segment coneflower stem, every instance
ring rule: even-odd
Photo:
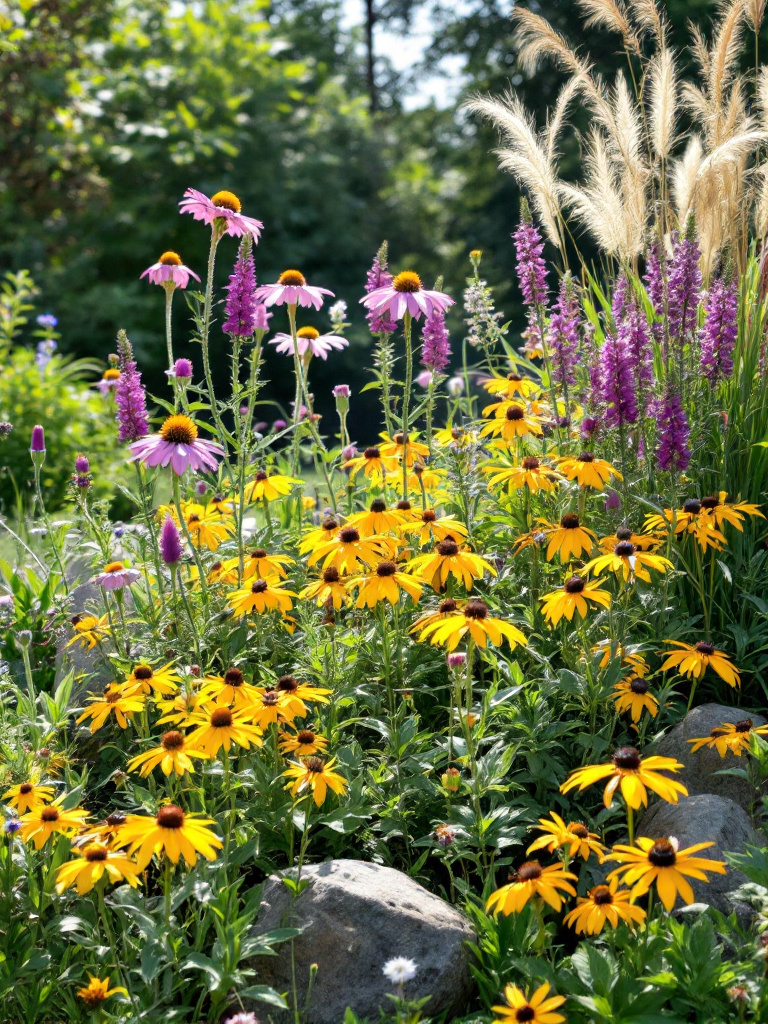
[[[166,296],[165,305],[165,319],[166,337],[168,361],[168,369],[173,371],[174,363],[172,345],[172,302],[175,285],[171,282],[166,282],[164,288]],[[175,400],[175,408],[178,408],[178,390],[175,386],[175,382],[173,378],[169,378],[169,382],[174,384]]]
[[[211,316],[216,248],[222,236],[218,221],[214,221],[209,252],[201,338],[201,344],[205,379],[211,405],[211,410],[220,440],[226,451],[227,443],[227,435],[218,410],[211,370],[209,354],[209,337]]]
[[[408,479],[409,467],[408,463],[409,425],[409,416],[412,381],[412,315],[406,310],[403,316],[403,322],[405,342],[405,381],[403,395],[402,418],[403,448],[403,499],[408,500]]]

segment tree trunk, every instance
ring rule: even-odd
[[[374,0],[365,0],[366,13],[365,30],[365,39],[367,59],[367,82],[370,112],[375,113],[377,109],[377,97],[375,77],[373,33],[374,24],[376,19],[374,8]]]

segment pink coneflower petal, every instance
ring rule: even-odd
[[[303,336],[297,337],[299,354],[303,356],[309,351],[314,356],[327,360],[328,353],[333,350],[342,350],[349,345],[349,341],[341,336],[331,335],[319,335],[315,337]],[[275,345],[278,352],[288,355],[293,355],[293,340],[290,334],[279,333],[268,343]]]
[[[196,427],[193,432],[182,440],[166,440],[161,433],[141,439],[130,446],[132,457],[130,461],[139,460],[148,467],[170,467],[176,475],[181,475],[189,468],[196,470],[217,470],[219,457],[224,455],[224,449],[217,443],[196,438]],[[170,419],[186,419],[186,417],[171,417]]]
[[[400,290],[393,284],[383,286],[372,291],[359,301],[375,315],[380,316],[387,312],[393,319],[402,319],[406,311],[415,319],[420,319],[421,315],[431,316],[433,312],[442,312],[454,304],[454,300],[444,293],[422,288],[416,277],[419,287],[413,287],[407,290]],[[398,281],[399,274],[393,281]]]
[[[216,220],[222,220],[226,222],[225,233],[236,237],[240,237],[248,232],[253,238],[254,242],[258,241],[264,223],[253,218],[245,216],[239,212],[240,203],[236,196],[225,192],[218,193],[212,198],[223,197],[230,197],[237,209],[227,206],[214,204],[212,200],[199,191],[192,188],[188,188],[179,204],[181,213],[190,213],[194,219],[210,224]]]
[[[183,265],[172,265],[156,263],[143,272],[140,276],[141,280],[148,275],[150,283],[162,285],[169,281],[173,282],[176,286],[182,289],[186,288],[191,276],[199,283],[201,278],[189,268]]]
[[[256,291],[256,298],[268,307],[275,305],[298,305],[302,307],[314,307],[317,311],[322,307],[324,294],[334,298],[334,293],[329,290],[313,286],[281,285],[277,283],[269,285],[260,286]]]

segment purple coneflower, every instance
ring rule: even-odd
[[[544,243],[537,227],[531,220],[522,219],[513,236],[516,252],[516,271],[524,302],[529,307],[545,306],[547,301],[547,271],[543,256]]]
[[[199,439],[196,425],[188,416],[176,414],[167,418],[159,433],[141,439],[131,444],[130,449],[133,454],[129,461],[141,461],[144,465],[152,467],[160,466],[165,467],[170,466],[175,474],[180,475],[189,467],[197,472],[208,470],[213,471],[218,467],[219,461],[218,456],[224,456],[224,449],[215,442]]]
[[[140,275],[141,279],[148,276],[151,283],[163,286],[170,284],[183,290],[187,287],[190,276],[200,283],[200,277],[183,264],[180,256],[172,251],[166,251],[159,258],[157,262],[148,268]]]
[[[229,191],[218,191],[211,199],[195,189],[188,188],[179,204],[181,213],[191,213],[195,220],[200,220],[208,224],[218,222],[224,226],[224,233],[240,238],[245,234],[250,234],[256,243],[263,228],[263,223],[253,218],[241,214],[242,205],[238,197]]]
[[[328,353],[333,350],[342,350],[349,345],[349,341],[343,337],[331,334],[321,335],[319,331],[313,327],[304,327],[297,330],[298,352],[303,357],[308,352],[312,355],[327,360]],[[276,346],[277,351],[284,354],[292,355],[294,350],[293,340],[290,334],[278,333],[268,343]]]
[[[607,408],[605,419],[607,425],[621,427],[636,422],[638,413],[631,356],[623,339],[618,335],[608,334],[600,351],[600,389],[601,397]]]
[[[120,590],[135,583],[142,574],[136,569],[126,567],[121,560],[106,564],[103,571],[92,578],[92,582],[100,585],[106,590]]]
[[[440,373],[449,365],[451,352],[448,334],[445,324],[445,317],[443,312],[435,310],[427,318],[423,330],[423,341],[421,355],[421,363],[434,373]]]
[[[454,304],[454,300],[445,293],[424,289],[420,277],[414,271],[403,271],[394,277],[390,285],[379,287],[360,300],[371,312],[380,316],[386,313],[395,320],[401,320],[406,313],[418,320],[424,314],[429,318],[433,312],[442,312]]]
[[[721,278],[712,283],[705,305],[705,320],[701,335],[701,364],[703,372],[711,383],[730,376],[733,370],[733,353],[738,331],[737,315],[738,311],[738,295],[735,283],[726,284]]]
[[[170,514],[167,514],[161,530],[159,543],[161,556],[165,564],[172,565],[181,562],[183,555],[183,549],[179,532]]]
[[[326,295],[334,297],[334,293],[326,289],[308,285],[303,274],[296,269],[290,269],[281,273],[276,283],[257,287],[256,296],[266,307],[282,304],[320,309],[324,300],[322,296]]]
[[[702,278],[699,266],[700,252],[695,238],[677,238],[675,245],[670,265],[668,287],[668,323],[669,337],[678,341],[681,345],[688,339],[693,337],[697,323],[697,310],[700,299]]]
[[[579,339],[579,304],[570,275],[566,275],[561,282],[558,297],[554,305],[554,310],[550,318],[547,336],[547,342],[551,355],[553,378],[561,388],[565,389],[575,384],[575,369]]]
[[[118,350],[120,357],[120,366],[119,375],[115,388],[116,416],[119,428],[118,439],[121,443],[132,442],[144,437],[149,432],[149,424],[147,415],[145,391],[141,382],[141,374],[136,368],[131,345],[124,331],[118,333]]]
[[[658,417],[659,444],[657,450],[657,463],[659,470],[684,471],[690,463],[691,454],[687,444],[690,432],[687,419],[678,394],[668,392],[665,397],[664,405]]]
[[[252,251],[249,246],[245,253],[242,242],[240,251],[226,289],[228,296],[226,302],[226,319],[222,326],[224,332],[236,337],[251,337],[255,330],[256,307],[257,303],[255,295],[256,285],[255,265]]]

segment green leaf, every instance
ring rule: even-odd
[[[264,985],[252,985],[242,990],[239,994],[243,997],[253,999],[284,1009],[288,1009],[288,1005],[285,999],[275,989],[270,986]]]

